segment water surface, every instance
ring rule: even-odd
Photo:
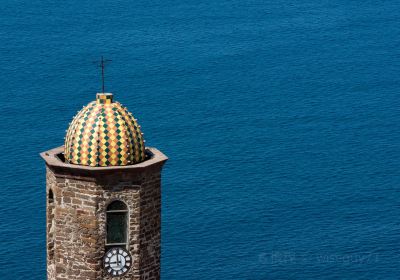
[[[1,72],[0,141],[3,152],[1,159],[0,234],[0,257],[1,279],[45,280],[45,167],[38,153],[63,144],[65,129],[75,113],[94,98],[101,85],[99,71],[92,62],[102,55],[113,60],[106,72],[106,88],[115,94],[115,98],[131,110],[142,126],[148,145],[157,147],[170,157],[163,173],[162,246],[162,279],[398,279],[400,258],[399,129],[400,5],[398,1],[317,1],[313,0],[291,1],[141,1],[27,1],[3,0],[0,12],[0,68]]]

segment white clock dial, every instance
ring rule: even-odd
[[[104,268],[111,276],[115,276],[115,277],[124,275],[129,269],[130,268],[132,263],[132,259],[128,251],[124,250],[126,249],[115,247],[117,248],[112,248],[106,252],[106,253],[103,260],[104,260]]]

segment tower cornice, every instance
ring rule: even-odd
[[[161,169],[164,164],[169,158],[156,148],[150,147],[146,147],[146,153],[147,159],[144,161],[133,165],[98,167],[94,167],[67,163],[63,158],[64,146],[61,146],[41,153],[40,156],[45,160],[46,164],[51,170],[56,171],[56,174],[63,175],[70,174],[76,176],[85,176],[94,177],[103,176],[108,174],[125,173],[139,173],[152,170]]]

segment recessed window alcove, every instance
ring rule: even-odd
[[[48,254],[48,258],[51,263],[54,259],[54,209],[54,205],[55,201],[54,196],[52,189],[49,189],[47,200],[47,216],[48,214],[47,220],[47,224],[48,238],[47,242]]]
[[[119,200],[115,200],[108,205],[106,211],[106,250],[112,247],[118,246],[120,247],[127,248],[128,244],[128,213],[129,211],[127,205],[123,202]]]

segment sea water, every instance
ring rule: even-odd
[[[396,1],[329,1],[325,0],[273,1],[258,0],[176,1],[85,0],[57,1],[2,0],[0,11],[0,99],[0,146],[1,150],[0,203],[0,280],[42,280],[46,278],[45,229],[45,165],[38,153],[62,145],[66,129],[74,114],[93,99],[101,87],[100,70],[95,62],[103,55],[113,61],[106,66],[106,91],[114,93],[116,99],[129,108],[141,125],[148,145],[157,147],[170,158],[163,171],[162,201],[162,279],[400,279],[400,158],[400,98],[400,3]]]

